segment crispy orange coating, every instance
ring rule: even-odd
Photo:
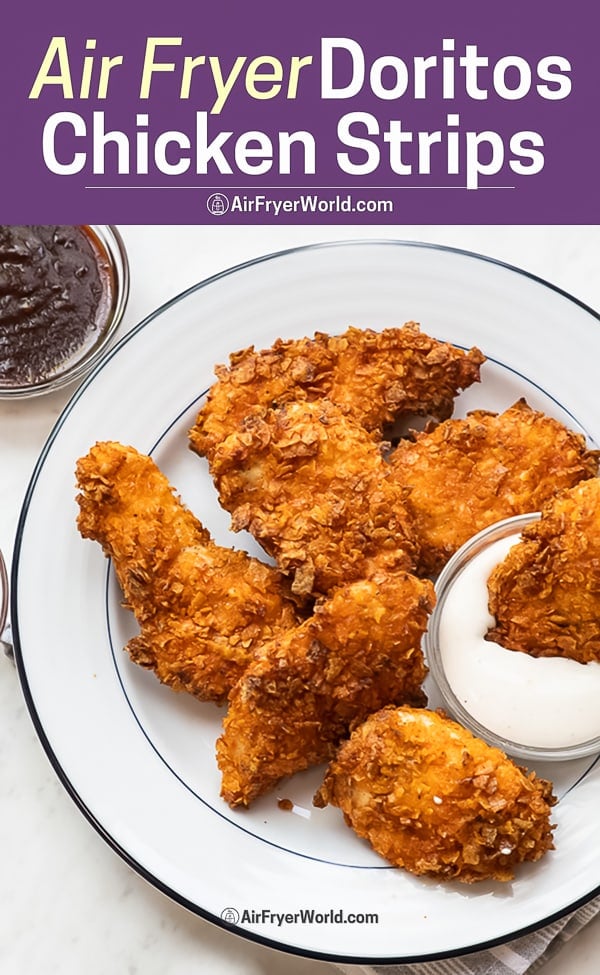
[[[541,518],[524,529],[521,541],[512,547],[503,562],[494,569],[488,581],[489,607],[496,623],[486,637],[510,649],[537,656],[564,656],[584,663],[600,659],[600,480],[596,476],[562,492],[543,507]]]
[[[427,703],[421,685],[427,674],[420,643],[435,596],[431,583],[402,572],[343,586],[317,605],[313,616],[294,629],[263,646],[232,692],[222,735],[217,744],[218,763],[222,773],[222,795],[232,806],[245,805],[274,786],[281,778],[331,758],[338,743],[355,723],[387,703],[410,703],[418,706]]]
[[[403,503],[402,492],[391,480],[379,446],[372,441],[367,433],[327,400],[290,402],[262,417],[252,416],[214,452],[211,469],[223,508],[231,512],[233,530],[248,529],[284,571],[293,575],[293,590],[298,594],[325,593],[344,582],[366,577],[381,569],[411,569],[417,559],[412,529]]]
[[[217,382],[213,386],[190,434],[191,447],[199,454],[210,458],[218,445],[239,428],[245,418],[291,400],[328,398],[369,431],[378,434],[382,428],[404,414],[432,415],[440,419],[450,416],[457,393],[479,379],[479,368],[485,357],[476,347],[467,352],[428,336],[412,321],[399,328],[387,328],[380,332],[351,327],[339,337],[316,332],[314,337],[288,340],[278,339],[271,348],[256,352],[253,346],[233,354],[229,366],[216,367]]]
[[[549,808],[555,803],[551,784],[518,768],[500,751],[491,747],[441,713],[407,708],[387,708],[369,717],[339,749],[314,800],[317,806],[336,805],[343,811],[346,822],[380,854],[395,865],[417,875],[430,875],[440,880],[457,880],[468,883],[489,879],[511,881],[517,863],[537,860],[553,847]]]
[[[279,572],[242,552],[220,547],[212,541],[207,530],[181,502],[152,459],[116,442],[97,443],[77,465],[77,480],[80,489],[78,527],[83,536],[100,542],[106,555],[111,557],[128,606],[132,609],[141,628],[141,633],[126,646],[134,662],[153,670],[161,681],[177,690],[185,690],[204,700],[223,701],[248,663],[257,645],[296,624],[299,616],[288,587]]]
[[[390,466],[397,484],[407,490],[406,505],[413,519],[421,547],[420,571],[424,574],[436,574],[460,546],[476,533],[496,521],[515,515],[538,510],[554,493],[595,475],[598,469],[598,452],[588,450],[582,436],[569,430],[557,420],[531,408],[522,398],[501,414],[482,411],[471,412],[466,419],[447,420],[431,431],[416,434],[414,441],[402,440],[391,457]]]

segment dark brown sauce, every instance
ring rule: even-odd
[[[61,372],[96,342],[108,318],[114,295],[113,274],[107,254],[97,238],[88,228],[81,226],[0,226],[0,386],[17,387],[38,384]]]

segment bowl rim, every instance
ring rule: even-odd
[[[542,746],[530,745],[509,738],[488,728],[474,717],[458,698],[446,675],[437,637],[440,622],[448,594],[453,584],[473,557],[481,552],[492,542],[518,533],[519,529],[541,518],[541,512],[533,511],[502,519],[486,527],[467,540],[454,554],[443,568],[435,582],[436,603],[423,638],[423,651],[432,677],[443,701],[442,708],[447,707],[453,718],[474,734],[491,745],[514,757],[540,761],[565,761],[585,757],[600,751],[600,735],[584,741],[564,746]]]
[[[114,279],[114,293],[109,312],[107,324],[102,330],[98,339],[81,358],[40,382],[14,386],[0,384],[0,399],[8,400],[33,397],[61,389],[81,378],[91,371],[103,356],[122,320],[129,299],[130,283],[130,268],[128,256],[123,238],[115,225],[75,225],[87,228],[105,251]]]
[[[8,619],[9,599],[9,588],[8,571],[2,550],[0,548],[0,641]]]
[[[225,280],[239,270],[306,251],[324,252],[330,248],[372,245],[388,247],[415,248],[459,255],[507,269],[530,281],[536,282],[591,315],[599,323],[600,313],[556,285],[528,271],[495,258],[443,244],[373,237],[348,240],[334,240],[300,245],[255,257],[202,279],[163,303],[126,332],[106,354],[105,361],[115,355],[164,312],[191,294],[199,291],[217,281]],[[511,932],[469,942],[468,947],[452,948],[441,953],[428,944],[417,954],[408,954],[400,945],[393,955],[387,953],[371,954],[365,949],[359,955],[309,949],[237,927],[234,933],[246,940],[271,947],[290,954],[353,964],[393,964],[421,962],[447,958],[500,945],[561,918],[588,901],[600,892],[599,885],[595,882],[593,888],[565,904],[549,907],[538,920],[527,924],[522,920]],[[166,895],[204,919],[222,926],[222,922],[205,907],[187,900],[181,892],[164,881],[138,861],[128,847],[108,832],[97,812],[77,791],[62,763],[61,754],[55,751],[46,731],[30,686],[16,626],[15,657],[31,719],[58,778],[81,812],[110,847],[137,873]],[[32,499],[54,443],[60,436],[62,427],[91,384],[97,380],[103,366],[99,365],[74,391],[58,417],[39,456],[29,482],[20,514],[12,566],[12,604],[17,624],[17,591],[23,536]]]

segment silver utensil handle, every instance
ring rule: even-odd
[[[2,648],[7,656],[13,658],[13,648],[11,640],[11,635],[10,624],[7,624],[9,603],[9,585],[8,574],[5,561],[0,548],[0,648]]]

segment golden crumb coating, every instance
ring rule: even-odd
[[[299,616],[286,583],[278,571],[243,553],[218,546],[194,515],[176,497],[171,486],[151,458],[115,442],[97,443],[77,465],[79,515],[77,525],[83,537],[98,541],[112,561],[128,606],[134,612],[142,633],[130,641],[127,648],[134,662],[153,670],[161,681],[177,690],[185,690],[204,700],[223,701],[248,663],[257,645],[296,624]]]
[[[293,591],[299,594],[325,593],[344,582],[366,577],[381,569],[412,569],[417,555],[412,528],[403,501],[402,490],[393,483],[379,446],[372,441],[367,433],[327,400],[290,402],[262,417],[251,417],[217,449],[210,465],[222,506],[231,513],[233,530],[248,529],[285,573],[293,575]]]
[[[598,470],[598,452],[588,450],[582,436],[569,430],[557,420],[531,408],[522,398],[502,414],[474,411],[464,419],[447,420],[428,432],[416,434],[414,441],[403,440],[391,456],[390,466],[397,484],[407,490],[406,505],[413,519],[421,547],[420,571],[424,574],[436,574],[460,546],[480,530],[501,519],[539,509],[557,491],[594,476]]]
[[[346,822],[384,858],[414,874],[469,883],[484,880],[511,881],[517,864],[537,860],[553,847],[550,808],[555,801],[550,783],[517,767],[500,750],[493,748],[441,713],[409,708],[386,708],[372,715],[341,745],[314,800],[317,806],[334,805],[342,810]]]
[[[486,637],[509,649],[526,652],[534,656],[559,656],[572,658],[583,664],[595,660],[600,661],[600,478],[594,477],[560,493],[543,507],[540,520],[530,524],[522,531],[522,540],[513,546],[504,560],[493,571],[488,581],[489,609],[496,622]]]
[[[313,617],[262,647],[232,692],[222,735],[217,744],[218,763],[222,773],[222,796],[233,806],[247,804],[274,786],[281,778],[331,758],[337,744],[355,723],[387,703],[408,703],[419,706],[427,702],[421,686],[427,673],[420,644],[434,600],[433,584],[403,572],[343,586],[317,605]]]
[[[199,454],[211,458],[216,447],[238,428],[246,417],[292,400],[328,398],[369,431],[376,434],[403,414],[431,415],[443,420],[451,414],[454,400],[459,391],[479,380],[479,368],[485,358],[477,348],[466,352],[448,343],[439,341],[422,332],[416,323],[408,322],[404,326],[377,331],[352,327],[338,337],[316,332],[314,337],[288,340],[278,339],[271,348],[259,351],[251,347],[231,355],[229,366],[216,367],[217,382],[213,386],[190,434],[191,447]]]

